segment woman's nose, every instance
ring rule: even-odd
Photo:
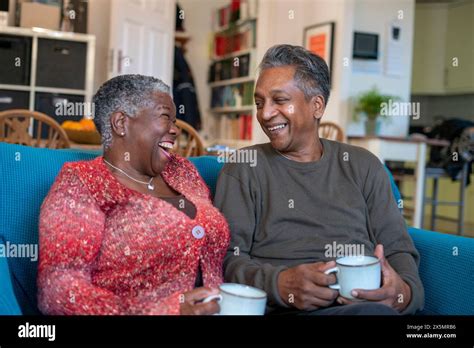
[[[177,135],[179,134],[180,130],[175,123],[171,123],[171,125],[169,131],[170,134],[178,136]]]

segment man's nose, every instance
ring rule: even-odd
[[[274,103],[265,103],[262,110],[262,119],[264,120],[268,120],[272,118],[278,114],[278,111],[273,104]]]

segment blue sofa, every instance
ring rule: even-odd
[[[72,150],[50,150],[0,143],[0,252],[8,245],[38,245],[38,218],[41,204],[64,162],[93,159],[97,154]],[[423,314],[460,315],[474,315],[474,239],[409,228],[410,234],[421,255],[420,274],[425,287],[426,299]],[[6,257],[0,254],[0,315],[39,314],[36,302],[36,281],[37,261],[23,257]],[[210,188],[214,192],[218,174],[222,166],[214,157],[200,157],[191,159]],[[392,180],[395,199],[399,199],[399,192]]]

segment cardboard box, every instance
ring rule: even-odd
[[[56,6],[42,4],[40,3],[35,3],[23,2],[21,5],[21,9],[20,26],[29,28],[36,27],[54,30],[59,30],[60,24],[60,8]]]

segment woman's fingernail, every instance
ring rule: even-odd
[[[358,296],[358,292],[354,290],[351,292],[352,296],[357,297]]]

